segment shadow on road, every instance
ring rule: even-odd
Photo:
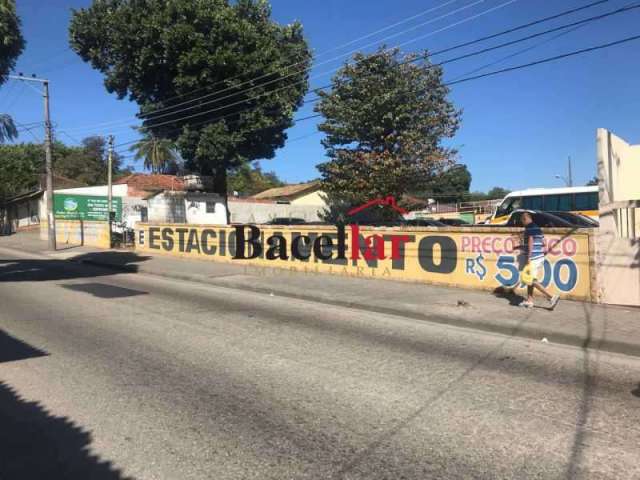
[[[635,389],[631,392],[632,394],[633,395],[639,398],[640,398],[640,383],[639,383],[636,389]]]
[[[0,381],[0,479],[40,480],[44,479],[91,480],[134,480],[130,477],[126,478],[107,461],[103,461],[97,456],[91,454],[90,445],[92,441],[91,434],[67,418],[52,415],[37,402],[31,402],[24,399],[7,383]],[[0,330],[0,363],[45,356],[49,354]]]
[[[18,282],[25,281],[30,282],[60,280],[80,278],[86,278],[113,275],[120,272],[135,273],[140,269],[137,264],[147,260],[152,257],[138,255],[132,252],[119,252],[107,251],[105,252],[95,252],[79,255],[72,258],[73,262],[67,260],[47,259],[0,259],[0,282]],[[98,268],[88,268],[87,265],[93,266]]]
[[[101,460],[98,456],[91,454],[90,445],[92,441],[91,434],[83,429],[68,418],[51,415],[37,402],[26,401],[12,388],[4,382],[0,382],[0,449],[3,459],[0,463],[0,478],[5,479],[38,480],[49,479],[84,480],[90,479],[101,480],[127,480],[110,462]]]
[[[0,328],[0,363],[40,357],[49,355],[48,353],[31,346],[24,342],[12,336]]]
[[[515,293],[513,289],[506,288],[502,287],[498,287],[493,291],[493,295],[498,298],[504,299],[508,300],[510,305],[514,306],[518,306],[525,300],[522,296]]]

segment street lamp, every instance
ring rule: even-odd
[[[561,179],[565,182],[566,186],[570,187],[572,186],[569,180],[565,177],[561,175],[557,174],[555,176],[556,179]]]
[[[565,183],[567,187],[572,187],[573,185],[573,178],[572,169],[571,158],[569,155],[568,160],[568,177],[565,177],[561,175],[557,174],[555,176],[556,179],[562,179]]]

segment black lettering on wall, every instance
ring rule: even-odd
[[[176,228],[175,231],[178,235],[178,248],[179,252],[184,253],[185,251],[185,243],[186,243],[185,239],[185,235],[189,230],[186,228]]]
[[[452,238],[443,236],[427,236],[420,241],[418,249],[418,256],[421,267],[428,272],[446,274],[451,273],[456,269],[457,261],[457,247],[455,242]],[[441,255],[441,259],[439,264],[435,264],[433,257],[433,251],[436,244],[440,247]]]
[[[399,258],[392,259],[392,270],[404,270],[406,263],[406,246],[405,242],[399,242]],[[405,235],[408,239],[407,243],[411,243],[415,242],[415,235]],[[384,239],[391,244],[392,240],[395,235],[384,235]]]
[[[201,254],[201,251],[199,241],[199,237],[197,229],[193,228],[194,229],[190,229],[186,249],[186,254],[194,250]]]
[[[161,248],[158,242],[159,242],[160,238],[160,228],[158,227],[149,227],[149,248],[158,250]]]
[[[363,254],[368,250],[368,247],[364,235],[359,235],[358,244],[360,253]],[[376,259],[367,260],[363,257],[366,263],[369,268],[378,268],[378,260]],[[358,260],[352,260],[352,266],[358,266]]]
[[[164,250],[169,252],[173,250],[174,246],[173,233],[173,229],[171,228],[163,228],[162,231],[162,247]]]
[[[317,262],[318,259],[324,262],[331,259],[333,254],[333,240],[331,236],[325,234],[317,237],[314,241],[313,245],[313,249],[314,255]]]
[[[201,248],[203,253],[207,255],[215,255],[216,251],[216,247],[214,243],[214,240],[217,236],[215,231],[211,229],[204,229],[201,234]]]
[[[232,258],[240,260],[254,259],[259,257],[263,250],[260,240],[260,230],[256,227],[252,225],[248,226],[250,231],[248,239],[245,235],[245,226],[235,226],[236,250],[235,254]]]
[[[288,260],[289,258],[287,251],[287,242],[285,237],[279,234],[276,234],[268,238],[267,243],[269,248],[266,253],[266,260],[274,260],[278,259],[283,260]]]
[[[305,262],[308,261],[311,254],[311,241],[310,237],[306,235],[302,235],[298,232],[292,234],[292,258]]]

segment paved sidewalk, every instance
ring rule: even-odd
[[[190,260],[164,256],[139,255],[132,251],[114,250],[105,251],[84,247],[63,248],[56,252],[46,252],[46,244],[33,233],[23,233],[8,237],[0,237],[0,259],[3,247],[121,270],[205,283],[218,286],[326,303],[381,313],[395,314],[411,318],[542,340],[546,338],[550,342],[640,356],[640,309],[597,305],[571,301],[561,301],[555,311],[547,311],[545,302],[540,300],[541,307],[529,311],[516,306],[522,300],[516,295],[496,295],[486,292],[393,281],[353,278],[311,273],[307,274],[208,261]]]

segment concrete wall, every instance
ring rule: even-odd
[[[32,198],[26,198],[20,201],[7,205],[6,209],[1,209],[0,214],[3,218],[0,218],[0,223],[3,229],[0,233],[7,234],[14,233],[19,230],[36,226],[40,224],[40,200],[37,196]]]
[[[288,217],[301,218],[309,222],[316,222],[320,221],[320,213],[324,210],[324,206],[312,205],[283,204],[236,201],[230,198],[229,201],[229,207],[231,215],[231,222],[245,224],[249,223],[264,224],[277,217]]]
[[[135,224],[142,221],[142,210],[148,208],[147,201],[137,197],[122,197],[122,219],[127,228],[134,228]]]
[[[597,163],[599,183],[599,197],[600,205],[599,218],[600,224],[596,244],[596,270],[598,289],[598,300],[604,303],[640,306],[640,207],[640,151],[640,145],[631,145],[604,129],[597,129]]]
[[[167,191],[152,197],[147,200],[148,206],[148,214],[149,222],[159,222],[197,224],[206,224],[227,225],[226,213],[226,209],[223,198],[216,194],[210,193],[199,193],[171,192]],[[213,206],[213,211],[206,212],[208,203],[210,211]]]
[[[188,224],[200,224],[223,225],[227,225],[227,214],[224,199],[218,195],[212,194],[187,194],[185,198],[186,212],[186,220]]]
[[[56,241],[58,246],[72,245],[77,246],[89,246],[101,248],[110,248],[110,243],[109,226],[108,222],[79,221],[64,220],[56,219]],[[40,237],[44,240],[48,239],[47,221],[40,223]]]
[[[256,259],[235,259],[236,247],[236,229],[231,227],[143,224],[139,224],[135,235],[136,249],[142,252],[163,254],[246,265],[280,268],[313,274],[318,273],[407,281],[489,290],[518,287],[523,260],[519,254],[522,230],[503,227],[394,228],[378,229],[364,228],[360,231],[358,260],[353,258],[351,240],[353,233],[348,228],[345,243],[345,259],[337,259],[337,228],[329,226],[260,227],[262,252]],[[592,262],[590,242],[593,232],[587,229],[577,232],[566,229],[545,229],[548,253],[545,262],[543,284],[564,297],[592,301]],[[383,260],[364,259],[365,238],[375,234],[382,245],[374,250],[383,253]],[[269,248],[268,238],[275,235],[282,238],[277,244],[285,244],[283,257],[278,254],[272,256],[272,260],[266,255]],[[324,243],[319,247],[325,256],[330,255],[329,259],[319,259],[310,244],[321,238],[325,241],[332,237],[333,246]],[[293,257],[292,246],[295,241],[308,258],[304,260]],[[397,258],[392,258],[392,244],[401,239],[403,243],[397,250]],[[245,229],[249,237],[248,227],[238,226]]]

